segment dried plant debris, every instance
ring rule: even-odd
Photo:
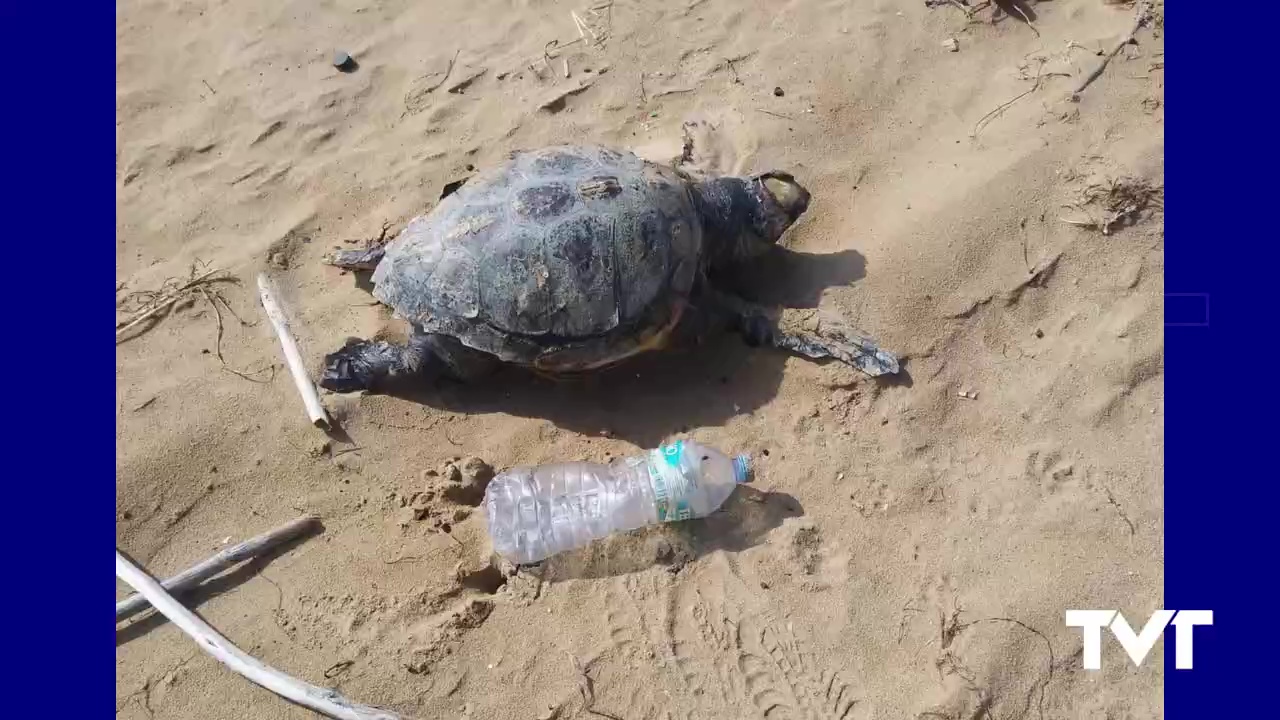
[[[1064,205],[1080,216],[1060,218],[1066,223],[1098,231],[1105,235],[1109,235],[1116,230],[1136,224],[1153,211],[1163,209],[1163,187],[1144,178],[1132,176],[1121,176],[1090,184],[1083,190],[1078,201]]]
[[[976,139],[985,127],[993,121],[1003,115],[1007,110],[1021,99],[1034,93],[1042,87],[1047,80],[1054,77],[1070,77],[1070,73],[1055,71],[1046,71],[1045,66],[1057,56],[1036,56],[1028,57],[1026,61],[1019,66],[1018,80],[1033,82],[1031,87],[988,112],[976,122],[970,137]]]
[[[1111,50],[1103,56],[1092,72],[1087,75],[1077,86],[1070,96],[1073,101],[1079,101],[1082,92],[1102,75],[1112,60],[1126,47],[1131,44],[1136,44],[1135,37],[1139,30],[1146,26],[1157,24],[1157,9],[1151,0],[1140,0],[1134,4],[1134,14],[1131,28]],[[1160,27],[1163,26],[1162,2],[1158,14]]]
[[[202,299],[214,312],[217,323],[217,330],[214,353],[225,371],[254,382],[267,383],[274,379],[275,367],[272,363],[257,370],[242,371],[231,367],[224,356],[222,343],[225,332],[224,311],[243,327],[251,327],[256,324],[244,320],[233,308],[220,286],[227,283],[238,283],[239,279],[226,271],[195,261],[185,279],[176,277],[167,278],[157,290],[142,290],[129,293],[117,301],[117,307],[126,316],[117,322],[116,329],[117,344],[137,338],[153,328],[175,309],[190,306]]]
[[[597,3],[587,8],[581,13],[571,10],[571,18],[582,41],[589,43],[593,47],[602,47],[612,34],[613,17],[612,16],[613,0]]]
[[[221,283],[236,283],[239,279],[220,269],[209,267],[197,260],[192,266],[186,278],[174,277],[166,278],[158,289],[133,291],[117,301],[117,308],[127,316],[116,323],[117,341],[132,339],[152,328],[177,306],[188,305],[206,293],[206,288],[215,287]],[[214,289],[214,294],[220,296],[218,291]]]

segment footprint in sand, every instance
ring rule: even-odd
[[[856,716],[859,695],[833,668],[823,667],[789,622],[780,622],[765,614],[744,612],[744,608],[762,602],[753,596],[731,563],[727,561],[700,568],[693,576],[673,579],[665,573],[641,573],[614,579],[606,591],[606,621],[611,647],[598,657],[604,665],[597,678],[598,708],[624,717],[787,718],[810,720],[847,720]],[[607,678],[617,674],[631,678],[629,695],[613,701],[625,704],[626,714],[609,706]],[[656,693],[642,688],[660,688]]]

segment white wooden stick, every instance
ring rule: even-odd
[[[262,305],[281,343],[288,368],[304,403],[309,419],[313,425],[322,429],[329,429],[329,418],[321,403],[315,386],[308,375],[295,339],[289,329],[288,321],[272,290],[270,281],[265,273],[258,276],[258,283]]]
[[[130,561],[117,548],[116,557],[116,572],[118,577],[132,587],[180,629],[195,640],[200,648],[237,673],[266,689],[288,700],[337,720],[403,720],[400,716],[389,711],[354,703],[334,690],[315,686],[279,671],[246,654],[167,593],[156,580]]]
[[[314,516],[303,516],[286,524],[221,551],[212,557],[164,581],[162,585],[169,593],[177,593],[195,586],[216,575],[231,566],[300,535],[318,525],[318,518]],[[145,597],[136,594],[116,603],[116,622],[121,621],[146,609],[149,605]]]

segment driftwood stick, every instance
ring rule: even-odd
[[[289,328],[287,317],[274,295],[270,281],[265,274],[259,274],[258,283],[262,305],[281,343],[287,365],[304,403],[308,417],[312,424],[322,429],[329,429],[329,418],[321,403],[315,386],[308,375],[297,344]]]
[[[265,664],[242,651],[211,626],[169,595],[157,581],[128,559],[117,548],[116,557],[116,575],[131,586],[172,623],[193,639],[200,648],[237,673],[258,685],[286,699],[336,720],[402,720],[401,716],[385,710],[354,703],[332,689],[319,687],[293,677]]]
[[[303,516],[288,523],[221,551],[212,557],[164,581],[163,586],[166,591],[176,594],[191,588],[220,573],[227,568],[266,551],[318,527],[319,519],[314,516]],[[145,597],[136,594],[116,603],[116,622],[121,621],[150,607]]]
[[[1070,96],[1073,101],[1078,101],[1081,93],[1090,85],[1101,76],[1111,61],[1127,45],[1132,42],[1138,30],[1150,20],[1151,4],[1148,0],[1140,0],[1135,7],[1134,21],[1130,30],[1113,48],[1109,53],[1104,56],[1097,66],[1077,87]]]

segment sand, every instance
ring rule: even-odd
[[[1163,224],[1159,193],[1100,232],[1132,189],[1163,184],[1163,32],[1159,16],[1074,103],[1069,93],[1132,25],[1133,6],[1086,0],[1029,3],[1034,26],[984,7],[971,18],[947,2],[678,0],[591,6],[536,0],[352,3],[117,3],[117,301],[203,267],[225,270],[225,307],[198,293],[117,345],[117,545],[161,577],[307,511],[321,516],[325,532],[217,580],[187,602],[247,652],[296,675],[414,718],[1160,718],[1164,669],[1159,645],[1139,670],[1108,640],[1101,673],[1080,668],[1081,633],[1063,625],[1066,608],[1117,608],[1142,619],[1162,602]],[[310,425],[256,299],[255,273],[269,270],[289,304],[300,344],[313,368],[347,337],[404,331],[354,280],[320,261],[430,209],[445,186],[519,148],[572,140],[618,145],[664,161],[676,152],[688,122],[706,166],[725,173],[787,168],[814,192],[813,206],[784,242],[797,255],[760,272],[760,289],[793,306],[841,314],[905,358],[905,375],[892,383],[718,337],[567,384],[506,372],[480,387],[426,386],[417,397],[323,395],[350,438],[331,441]],[[757,457],[759,481],[714,518],[623,536],[510,576],[488,560],[484,519],[466,500],[422,495],[450,459],[477,455],[498,468],[563,459],[607,460],[680,435]],[[161,617],[142,616],[117,628],[117,718],[314,718],[226,671]],[[535,73],[547,42],[579,39],[569,11],[578,10],[601,42],[562,47]],[[339,48],[359,61],[349,74],[330,65]],[[593,693],[588,712],[577,662]]]

